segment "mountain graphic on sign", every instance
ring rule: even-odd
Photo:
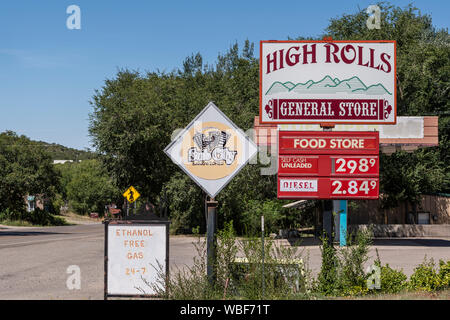
[[[382,95],[386,94],[393,95],[380,83],[379,83],[368,86],[356,76],[354,76],[348,79],[340,80],[327,75],[319,81],[310,80],[304,83],[299,83],[295,84],[290,81],[282,83],[278,81],[274,82],[265,94],[269,95],[281,93],[288,93],[290,92],[300,94],[309,94],[313,93],[318,94],[327,94],[340,93],[353,94],[376,95]]]

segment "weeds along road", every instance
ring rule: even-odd
[[[104,224],[96,224],[56,227],[32,228],[0,227],[0,299],[103,299],[104,281]],[[402,268],[407,275],[411,274],[415,266],[422,262],[425,255],[429,258],[434,258],[437,263],[440,258],[450,260],[450,239],[390,239],[388,240],[376,240],[370,252],[370,264],[376,257],[375,248],[378,248],[382,263],[388,263],[395,268]],[[170,267],[192,265],[192,259],[197,253],[193,244],[197,238],[180,236],[170,237]],[[320,270],[321,258],[318,242],[313,239],[305,239],[299,247],[304,255],[309,251],[309,263],[315,274]],[[79,266],[81,271],[81,290],[69,290],[66,286],[66,282],[69,276],[66,269],[73,264]],[[288,246],[292,244],[286,240],[279,240],[278,244]]]

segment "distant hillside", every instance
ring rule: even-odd
[[[53,160],[84,160],[93,159],[97,157],[96,153],[86,150],[79,150],[72,148],[67,147],[54,143],[49,143],[41,141],[37,141],[40,145],[44,147],[46,151],[50,154]]]

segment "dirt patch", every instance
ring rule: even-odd
[[[59,215],[64,218],[69,224],[75,224],[79,225],[88,224],[97,224],[102,222],[103,218],[94,219],[89,217],[90,216],[83,215],[79,215],[75,213],[71,212],[66,212],[68,213],[63,213]]]

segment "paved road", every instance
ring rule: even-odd
[[[12,228],[0,227],[0,299],[103,299],[104,259],[104,226],[100,224],[39,228]],[[383,263],[387,263],[396,268],[402,268],[406,274],[410,275],[416,265],[423,261],[424,255],[438,262],[439,258],[450,259],[450,239],[396,239],[394,240],[377,240],[370,253],[372,257],[369,263],[375,258],[375,248],[378,248]],[[196,253],[195,249],[192,243],[196,238],[175,236],[170,238],[170,266],[182,266],[186,264],[192,264],[192,259]],[[317,243],[311,239],[303,242],[299,249],[309,252],[310,267],[316,272],[320,269],[320,251]],[[67,290],[66,281],[69,275],[65,272],[70,265],[76,265],[80,267],[81,273],[81,290]],[[280,240],[281,245],[291,245],[287,240]]]

